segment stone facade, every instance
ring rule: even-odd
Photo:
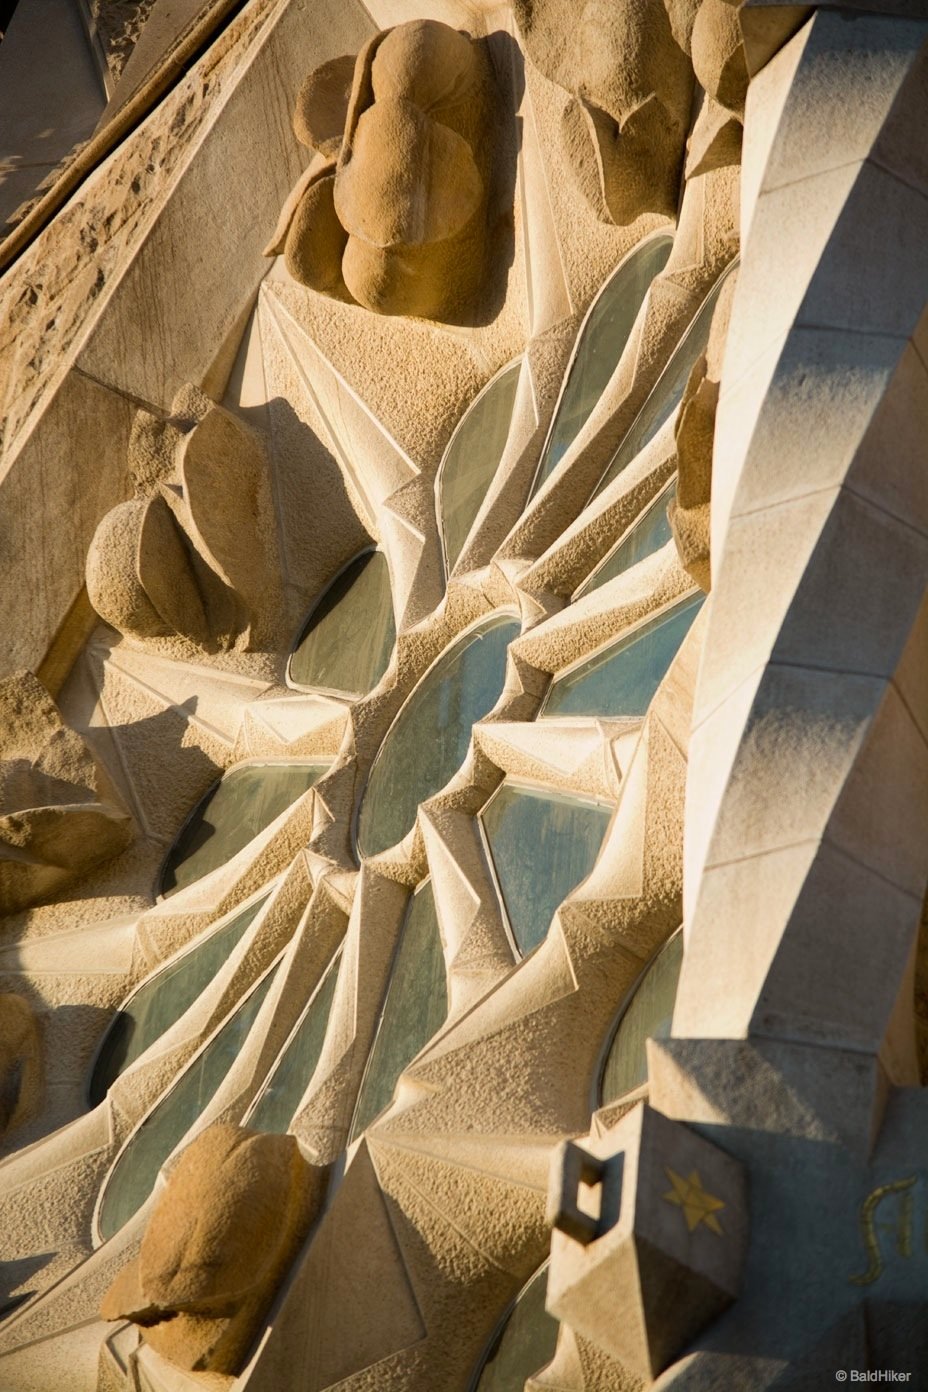
[[[619,0],[337,0],[256,0],[196,8],[157,0],[120,30],[84,149],[0,247],[0,542],[4,644],[0,677],[0,1392],[608,1392],[815,1389],[853,1372],[926,1374],[928,713],[928,157],[928,7],[920,0]],[[7,165],[20,185],[49,96],[40,84],[21,108]],[[30,3],[21,0],[0,55],[28,94]]]

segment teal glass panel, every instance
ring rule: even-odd
[[[395,640],[395,622],[388,564],[383,552],[375,549],[356,557],[336,578],[315,605],[299,642],[291,655],[288,672],[291,682],[296,686],[353,695],[364,695],[375,687],[389,664]]]
[[[445,965],[431,883],[427,883],[410,899],[378,1028],[358,1098],[351,1134],[352,1141],[390,1104],[398,1077],[444,1023],[448,1008]]]
[[[668,506],[677,493],[675,478],[669,488],[663,490],[642,515],[609,557],[578,592],[577,597],[592,592],[661,548],[671,539],[672,533],[668,516]]]
[[[612,814],[612,809],[586,799],[505,783],[480,815],[512,931],[519,950],[525,955],[543,941],[555,911],[570,892],[591,872]]]
[[[617,269],[601,291],[584,325],[540,463],[533,491],[537,491],[554,470],[587,420],[618,364],[641,305],[654,278],[664,268],[672,247],[672,238],[656,237],[635,250]]]
[[[104,1038],[95,1064],[89,1091],[90,1105],[95,1106],[102,1101],[115,1079],[185,1013],[224,964],[266,901],[266,895],[244,909],[230,921],[214,931],[140,987],[126,1002],[114,1019]]]
[[[601,1105],[607,1105],[646,1082],[648,1077],[645,1041],[649,1038],[664,1039],[669,1037],[683,956],[683,933],[679,929],[651,962],[638,982],[622,1014],[603,1069],[601,1089]]]
[[[191,884],[227,862],[311,787],[327,770],[328,762],[246,765],[228,772],[204,797],[184,826],[166,860],[162,875],[161,894],[168,896]]]
[[[114,1166],[104,1191],[99,1212],[99,1228],[104,1239],[109,1239],[131,1219],[151,1194],[162,1166],[212,1099],[241,1050],[272,983],[274,972],[270,971],[186,1070],[172,1089],[164,1095],[131,1138]]]
[[[541,1371],[554,1358],[559,1324],[545,1309],[548,1273],[547,1262],[522,1291],[485,1359],[474,1392],[524,1392],[526,1379]]]
[[[599,494],[654,437],[679,406],[692,369],[707,346],[713,311],[726,278],[737,262],[732,262],[709,293],[671,357],[628,433],[624,438],[592,496]]]
[[[657,689],[705,599],[702,592],[689,597],[552,682],[541,716],[632,717],[644,716]]]
[[[473,725],[494,707],[504,687],[507,646],[521,631],[520,623],[512,618],[499,616],[484,623],[454,643],[423,678],[404,705],[386,737],[374,764],[359,814],[358,847],[363,856],[373,856],[398,843],[413,826],[419,804],[443,788],[466,757]]]
[[[245,1125],[258,1131],[282,1133],[287,1130],[311,1079],[321,1054],[337,981],[341,954],[339,950],[327,969],[293,1035],[287,1045],[255,1107]]]
[[[521,368],[521,359],[507,367],[478,397],[461,420],[450,442],[442,467],[440,479],[441,514],[447,567],[451,571],[459,556],[497,468],[507,440]]]

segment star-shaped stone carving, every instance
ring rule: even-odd
[[[671,1190],[662,1196],[666,1201],[682,1208],[688,1229],[691,1233],[702,1223],[721,1237],[725,1233],[715,1213],[725,1207],[724,1202],[707,1192],[703,1186],[698,1171],[692,1170],[687,1178],[682,1177],[669,1167],[665,1167],[665,1173],[673,1186]]]

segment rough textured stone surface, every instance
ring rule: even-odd
[[[323,1198],[324,1172],[304,1162],[296,1139],[288,1135],[264,1135],[227,1125],[214,1125],[202,1133],[184,1152],[150,1218],[136,1259],[122,1271],[102,1300],[101,1313],[108,1320],[131,1319],[142,1328],[145,1341],[174,1364],[193,1371],[237,1372],[264,1312]]]
[[[66,726],[51,698],[31,672],[20,672],[0,683],[0,912],[12,913],[56,891],[76,875],[89,870],[123,850],[134,835],[131,820],[82,738]]]
[[[683,150],[689,120],[692,80],[690,65],[673,34],[668,14],[660,0],[623,0],[616,5],[589,0],[580,13],[554,0],[515,0],[514,9],[529,57],[544,74],[572,95],[565,113],[563,138],[575,155],[583,193],[590,198],[593,170],[598,187],[600,215],[625,226],[647,211],[671,215],[676,211]]]

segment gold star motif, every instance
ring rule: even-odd
[[[715,1213],[725,1207],[725,1203],[708,1193],[703,1186],[698,1172],[694,1169],[686,1179],[679,1175],[669,1167],[665,1167],[665,1173],[673,1186],[672,1190],[662,1196],[666,1201],[682,1208],[687,1223],[688,1231],[692,1232],[702,1223],[715,1233],[721,1236],[724,1232]]]

